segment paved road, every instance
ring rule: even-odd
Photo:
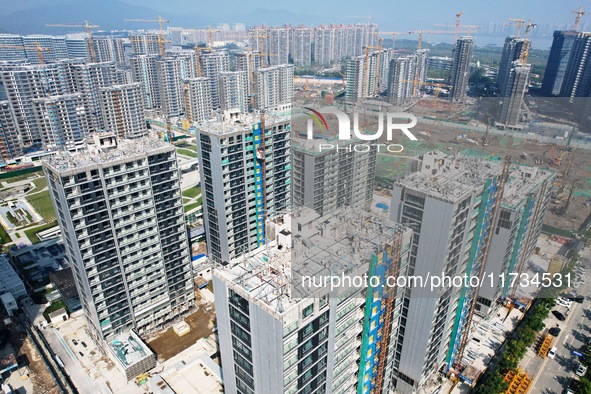
[[[557,346],[557,355],[555,359],[545,359],[542,364],[542,370],[538,372],[534,378],[534,383],[530,392],[546,394],[556,393],[557,394],[564,393],[571,379],[575,374],[575,369],[578,362],[578,357],[574,355],[572,351],[580,351],[585,342],[591,335],[591,284],[589,278],[591,271],[591,252],[588,248],[583,254],[580,264],[588,268],[587,279],[584,284],[575,289],[576,293],[587,297],[582,305],[574,302],[570,312],[565,322],[558,322],[551,314],[545,325],[549,327],[558,323],[562,329],[560,334],[555,340],[553,346]]]

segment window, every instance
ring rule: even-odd
[[[311,304],[310,305],[304,308],[302,314],[302,318],[304,319],[308,317],[313,314],[314,310],[314,306],[315,305]]]

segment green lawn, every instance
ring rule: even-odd
[[[195,152],[197,152],[197,148],[195,144],[194,143],[192,144],[188,143],[185,141],[180,141],[173,144],[178,148],[176,149],[186,149],[191,150]]]
[[[1,225],[0,228],[0,242],[1,244],[5,244],[11,242],[11,238],[10,237],[6,231]]]
[[[35,171],[37,172],[26,173],[28,174],[23,174],[8,178],[2,179],[8,183],[12,183],[25,180],[29,178],[41,175],[43,175],[43,171]]]
[[[29,229],[24,231],[25,234],[33,244],[40,242],[40,240],[37,235],[40,232],[47,230],[56,226],[57,226],[57,222],[52,222],[35,228]]]
[[[44,189],[47,185],[47,180],[44,176],[41,177],[34,180],[33,181],[38,190],[38,191]]]
[[[51,201],[50,194],[48,190],[30,195],[26,197],[27,200],[34,208],[45,220],[49,222],[55,218],[55,214],[53,206]]]
[[[201,202],[199,201],[184,206],[184,211],[187,212],[188,212],[200,206],[201,206]]]
[[[201,192],[201,188],[196,186],[185,190],[182,192],[182,196],[188,198],[194,198],[198,196]]]
[[[196,158],[198,157],[196,152],[188,149],[177,149],[177,152],[178,154],[194,158]]]

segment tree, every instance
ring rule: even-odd
[[[591,394],[591,380],[585,377],[582,377],[579,382],[577,393],[582,394]]]
[[[489,374],[484,384],[476,385],[474,392],[477,394],[497,394],[505,392],[508,388],[508,384],[503,382],[503,376],[500,375],[498,371],[496,371]]]

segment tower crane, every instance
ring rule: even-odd
[[[164,23],[170,23],[170,21],[166,19],[161,16],[158,16],[157,19],[152,20],[134,19],[126,19],[123,21],[132,22],[136,22],[159,23],[159,33],[158,38],[159,52],[161,57],[165,57],[166,53],[164,35],[164,28],[163,30]]]
[[[587,13],[583,11],[583,7],[581,5],[578,11],[572,11],[570,12],[577,15],[575,21],[574,28],[572,29],[576,32],[578,30],[578,26],[580,22],[582,16],[586,14]]]
[[[208,34],[208,38],[209,50],[211,51],[213,48],[213,33],[221,33],[221,31],[216,29],[212,29],[209,25],[207,29],[199,29],[195,31],[200,32],[204,32]]]
[[[419,37],[417,51],[418,53],[422,48],[423,34],[450,34],[450,31],[444,30],[412,30],[414,31],[409,31],[408,34],[419,34]],[[416,96],[416,92],[419,87],[418,86],[418,73],[415,72],[415,80],[413,84],[413,96]],[[468,33],[466,32],[457,32],[460,33]]]
[[[392,48],[394,51],[395,45],[396,37],[404,35],[404,33],[400,32],[385,32],[379,31],[381,32],[376,32],[376,35],[392,35]]]
[[[534,24],[528,19],[525,32],[524,39],[523,48],[520,59],[524,67],[527,62],[529,54],[529,42],[528,38],[527,38],[530,31],[537,27],[537,24]]]
[[[523,19],[512,18],[508,18],[508,21],[513,22],[514,25],[515,23],[516,29],[516,38],[519,38],[521,33],[521,30],[526,21]]]
[[[54,27],[70,27],[85,28],[87,33],[88,39],[88,43],[91,61],[96,63],[96,55],[92,38],[92,29],[97,29],[101,26],[94,24],[90,23],[88,20],[84,20],[84,24],[48,24],[45,26]]]
[[[40,64],[45,64],[43,53],[44,51],[49,52],[51,51],[50,48],[43,47],[42,48],[38,42],[36,42],[34,47],[21,46],[17,45],[0,45],[0,48],[20,49],[27,50],[33,50],[37,51],[38,56]]]
[[[456,14],[456,18],[454,34],[454,43],[455,43],[457,39],[457,35],[459,30],[461,17],[462,16],[464,12],[462,11],[461,11]]]

